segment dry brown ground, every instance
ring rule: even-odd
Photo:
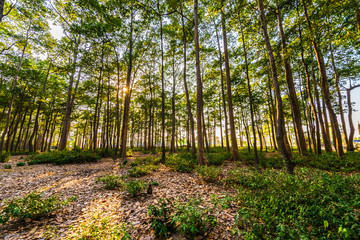
[[[13,156],[7,164],[12,164],[12,169],[7,170],[0,167],[0,207],[6,199],[23,196],[34,191],[42,192],[47,196],[58,194],[63,198],[74,196],[79,196],[76,201],[55,212],[52,216],[35,221],[29,219],[21,223],[12,221],[0,227],[0,238],[8,240],[23,239],[47,239],[63,239],[69,237],[72,233],[93,216],[98,214],[102,217],[108,217],[112,223],[125,223],[129,226],[128,230],[132,239],[156,239],[150,227],[148,215],[148,206],[157,202],[160,197],[179,200],[185,202],[191,197],[200,196],[205,200],[204,205],[210,204],[211,193],[221,196],[234,194],[234,190],[228,189],[219,184],[211,184],[203,182],[198,176],[192,173],[176,173],[164,166],[151,174],[141,178],[142,180],[159,182],[159,186],[154,187],[152,195],[143,194],[135,198],[130,197],[127,193],[116,190],[105,190],[101,184],[94,182],[97,177],[107,174],[126,174],[128,167],[118,169],[118,164],[111,159],[103,159],[96,163],[77,164],[56,166],[51,164],[17,167],[15,163],[23,161],[19,156]],[[232,239],[230,229],[234,221],[235,209],[224,210],[218,209],[218,225],[204,239]],[[143,154],[137,153],[130,161],[137,157],[143,157]],[[171,237],[173,239],[182,239],[179,235]]]

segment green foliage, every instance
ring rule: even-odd
[[[360,152],[347,152],[340,160],[335,153],[327,153],[319,155],[310,154],[306,157],[302,158],[298,157],[296,160],[297,165],[317,168],[319,169],[335,171],[347,172],[360,171]]]
[[[174,204],[168,199],[159,199],[158,205],[153,205],[149,206],[148,211],[150,219],[151,226],[157,236],[166,236],[170,233],[177,231],[181,232],[184,235],[188,238],[193,239],[198,236],[204,236],[206,232],[207,232],[216,225],[217,221],[216,217],[212,214],[213,210],[199,205],[203,203],[203,200],[199,198],[192,198],[187,203],[175,202]]]
[[[231,153],[221,152],[219,153],[210,153],[206,154],[207,159],[210,165],[214,165],[218,166],[222,165],[225,160],[227,160],[231,159],[232,154]]]
[[[159,183],[155,181],[153,181],[152,184],[154,186],[159,186]]]
[[[150,218],[151,227],[154,231],[156,236],[166,236],[170,233],[175,230],[175,225],[172,219],[172,215],[174,210],[174,207],[172,203],[169,199],[165,199],[161,198],[160,200],[159,198],[159,203],[156,205],[150,205],[148,209],[148,214]]]
[[[132,149],[128,149],[126,153],[127,158],[128,157],[132,157],[133,155],[133,153]]]
[[[7,169],[11,169],[13,167],[9,164],[6,164],[2,166],[4,167],[2,168]]]
[[[129,171],[129,175],[132,177],[140,177],[146,175],[155,170],[160,167],[155,164],[158,164],[161,160],[161,158],[157,157],[153,157],[149,156],[149,157],[142,158],[138,158],[136,159],[130,164],[132,167]]]
[[[101,215],[103,213],[99,213],[93,216],[92,216],[90,220],[80,225],[81,226],[77,229],[72,230],[73,234],[72,234],[66,239],[91,240],[109,240],[107,239],[116,240],[124,240],[131,239],[127,229],[127,227],[125,223],[118,225],[113,223],[109,217],[102,218]]]
[[[234,229],[241,232],[242,236],[247,239],[312,239],[316,238],[341,239],[356,239],[360,238],[360,226],[359,222],[360,214],[358,210],[360,206],[360,200],[359,175],[349,176],[345,176],[338,174],[328,173],[318,170],[302,168],[293,177],[285,173],[273,170],[268,170],[261,174],[252,171],[242,173],[238,170],[238,178],[236,183],[239,193],[237,197],[237,201],[241,207],[236,218]]]
[[[99,160],[100,156],[89,151],[53,151],[55,152],[51,152],[43,153],[31,156],[27,159],[31,160],[27,163],[30,165],[51,163],[59,165],[65,164],[82,163],[91,162],[95,162]]]
[[[15,198],[9,201],[7,201],[1,209],[0,218],[0,223],[4,224],[11,219],[16,219],[20,221],[26,219],[24,218],[38,219],[46,216],[50,213],[58,209],[75,199],[71,199],[63,201],[59,200],[58,196],[52,196],[48,198],[43,198],[43,195],[36,192],[33,192],[29,194],[22,198]]]
[[[205,208],[200,205],[203,201],[202,199],[195,198],[197,199],[191,199],[185,204],[181,204],[177,203],[175,206],[176,212],[173,217],[173,221],[176,222],[178,228],[180,232],[189,238],[193,239],[197,236],[202,236],[212,228],[216,225],[217,221],[216,217],[211,213],[211,209]]]
[[[9,161],[10,154],[7,152],[0,152],[0,162],[3,162],[1,163]]]
[[[126,189],[128,193],[132,195],[134,197],[138,195],[144,190],[147,188],[147,183],[141,180],[132,180],[134,181],[129,181],[126,185]]]
[[[96,183],[102,182],[101,183],[105,184],[104,187],[106,189],[112,190],[118,188],[122,188],[120,187],[124,186],[124,183],[121,176],[111,175],[107,175],[100,177],[96,179]]]
[[[168,155],[166,156],[165,165],[171,168],[175,171],[180,172],[191,172],[193,169],[195,165],[196,160],[193,158],[191,154],[174,154],[172,155]]]
[[[221,167],[209,166],[197,166],[195,169],[195,170],[205,181],[210,182],[216,182],[219,178],[220,175],[222,171],[222,169]]]
[[[25,166],[27,164],[24,162],[20,162],[15,165],[19,166]]]

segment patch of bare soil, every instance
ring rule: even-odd
[[[200,196],[206,204],[211,204],[211,195],[215,194],[219,196],[231,195],[235,194],[234,190],[228,189],[218,184],[212,184],[204,182],[194,173],[177,173],[162,165],[157,171],[138,179],[150,182],[157,181],[159,186],[153,186],[153,194],[149,195],[144,193],[137,197],[133,198],[126,193],[118,190],[105,190],[101,184],[95,183],[95,179],[106,174],[112,174],[123,175],[127,173],[129,166],[119,168],[118,163],[110,159],[103,159],[96,163],[64,165],[59,166],[50,164],[17,167],[15,163],[23,161],[20,156],[15,156],[7,164],[12,164],[12,169],[3,169],[0,163],[0,204],[4,204],[3,200],[18,197],[22,197],[31,192],[35,191],[42,192],[47,196],[58,194],[63,198],[78,196],[77,200],[55,212],[48,218],[44,218],[37,221],[28,219],[24,222],[11,221],[5,225],[0,225],[0,238],[8,240],[23,239],[66,239],[80,226],[87,223],[94,215],[100,215],[109,219],[116,224],[125,223],[132,239],[155,239],[154,233],[150,226],[148,214],[148,205],[156,204],[159,198],[177,199],[184,202],[193,197]],[[218,223],[211,233],[208,233],[205,239],[232,239],[230,229],[233,223],[236,210],[231,208],[225,210],[219,209],[217,217]],[[130,162],[137,157],[147,156],[136,152],[134,157],[130,158]],[[176,235],[171,239],[182,239],[181,236]]]

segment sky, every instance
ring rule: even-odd
[[[353,115],[353,121],[355,129],[355,137],[359,137],[358,124],[360,121],[360,88],[357,88],[351,92],[351,96],[352,100],[355,104],[353,107],[354,110]],[[64,36],[63,30],[61,26],[57,26],[51,21],[49,22],[51,30],[50,31],[51,33],[54,37],[55,38],[59,40]],[[347,130],[347,131],[349,135],[349,125],[347,113],[345,113],[345,118]],[[344,103],[344,108],[346,108],[347,104],[347,103],[342,102]],[[341,121],[339,116],[338,119],[340,125]],[[343,92],[343,95],[346,95],[346,92]],[[347,99],[343,99],[344,102]]]

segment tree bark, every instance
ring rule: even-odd
[[[8,113],[7,115],[5,127],[2,134],[0,142],[0,152],[3,151],[5,137],[8,133],[9,129],[10,119],[12,111],[12,109],[15,97],[15,92],[16,91],[12,91],[11,97],[8,108]],[[14,80],[12,88],[14,90],[17,86],[17,81],[19,77],[19,72],[25,55],[25,51],[28,44],[29,37],[29,33],[32,25],[32,21],[30,21],[29,27],[28,27],[26,35],[26,39],[25,44],[22,50],[22,53],[19,64],[18,65],[16,70],[16,74]]]
[[[176,115],[175,108],[175,90],[176,86],[175,69],[175,49],[173,52],[173,61],[172,68],[173,66],[172,72],[173,78],[172,95],[172,125],[171,142],[170,153],[175,153],[175,120],[176,122],[175,113]]]
[[[336,136],[336,151],[339,157],[343,156],[344,154],[342,143],[342,137],[340,131],[339,126],[336,115],[333,109],[330,96],[329,90],[328,81],[324,59],[322,52],[320,48],[317,40],[315,40],[315,36],[313,32],[313,29],[312,24],[308,15],[307,10],[306,4],[304,0],[302,0],[303,5],[306,19],[309,30],[311,34],[311,40],[314,50],[315,51],[319,69],[321,74],[321,87],[324,101],[329,112],[329,114]]]
[[[121,134],[121,156],[123,161],[124,161],[126,157],[127,146],[127,138],[128,126],[130,107],[130,91],[131,77],[132,69],[133,39],[133,10],[131,10],[130,28],[129,47],[129,59],[127,72],[126,85],[125,98],[124,105],[124,109],[123,122]]]
[[[222,65],[222,55],[221,50],[219,37],[217,29],[217,26],[215,25],[216,34],[217,38],[217,43],[219,51],[219,57],[220,75],[221,87],[222,103],[224,112],[225,124],[225,132],[226,150],[228,152],[230,152],[230,148],[228,132],[228,120],[226,106],[225,90],[224,83],[224,79]],[[223,148],[223,144],[222,142],[222,146]],[[219,120],[222,121],[222,119]]]
[[[236,139],[235,125],[233,109],[232,95],[231,82],[230,70],[229,61],[227,42],[227,36],[225,24],[225,18],[224,13],[222,10],[221,12],[222,33],[223,37],[224,57],[225,61],[226,79],[227,91],[227,96],[228,104],[230,129],[231,137],[232,159],[234,161],[239,161],[240,159],[238,152],[237,137]]]
[[[66,106],[65,114],[63,124],[60,141],[59,146],[59,150],[62,150],[66,148],[69,131],[68,126],[70,126],[70,119],[72,111],[71,106],[71,101],[73,84],[76,71],[76,66],[78,58],[78,50],[80,43],[80,36],[79,36],[75,44],[76,44],[74,52],[74,58],[73,56],[74,61],[73,64],[72,75],[70,76],[70,80],[68,90]]]
[[[199,165],[208,165],[208,162],[205,156],[204,151],[204,139],[202,126],[203,102],[203,91],[200,66],[200,52],[198,27],[198,0],[194,0],[194,36],[195,46],[196,68],[197,91],[197,140],[198,144],[197,153],[197,158]]]
[[[242,46],[244,55],[245,65],[245,70],[247,82],[247,88],[249,96],[250,114],[252,127],[253,135],[254,141],[253,139],[254,151],[254,159],[258,169],[260,168],[259,160],[258,155],[257,145],[256,130],[254,116],[254,111],[252,93],[250,81],[249,71],[247,55],[247,51],[246,46],[245,39],[243,31],[242,23],[240,21],[240,26],[242,42]],[[259,137],[261,145],[261,149],[262,149],[262,145],[260,131],[259,132]]]
[[[290,174],[294,174],[294,165],[292,162],[292,154],[288,143],[285,125],[282,101],[280,88],[278,80],[276,65],[275,59],[273,55],[273,51],[271,46],[267,28],[267,23],[266,21],[263,0],[258,0],[258,10],[259,8],[261,22],[264,35],[264,39],[267,50],[271,68],[273,84],[275,91],[276,100],[277,108],[277,124],[276,135],[278,147],[281,154],[284,160],[287,172]]]
[[[307,155],[307,150],[305,136],[303,130],[302,124],[301,113],[293,79],[292,69],[290,63],[289,56],[288,58],[289,52],[288,54],[286,39],[285,34],[283,28],[281,12],[280,8],[277,4],[277,14],[279,30],[281,39],[283,62],[285,70],[285,76],[289,93],[289,99],[291,110],[292,111],[297,135],[299,151],[302,157]]]
[[[189,94],[186,77],[186,71],[187,67],[186,62],[187,55],[186,52],[187,50],[185,26],[184,21],[184,17],[182,16],[183,45],[184,57],[184,74],[183,78],[185,91],[186,99],[187,112],[190,123],[191,139],[192,155],[195,156],[196,154],[195,134],[195,128],[194,119],[191,108],[191,104]]]

